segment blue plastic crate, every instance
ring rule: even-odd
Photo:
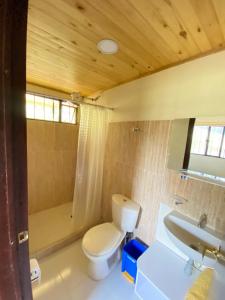
[[[148,247],[140,241],[135,239],[134,239],[130,241],[124,246],[122,253],[122,272],[127,273],[128,273],[131,278],[133,278],[133,282],[137,281],[136,280],[137,268],[137,259],[146,251]]]

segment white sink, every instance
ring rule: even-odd
[[[198,226],[197,222],[177,212],[173,211],[164,217],[164,226],[169,238],[174,245],[182,252],[187,256],[195,261],[200,263],[205,266],[209,267],[213,267],[216,263],[216,256],[203,250],[207,249],[219,249],[222,243],[222,237],[215,232],[207,228],[202,229]]]

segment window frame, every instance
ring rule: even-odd
[[[78,106],[76,104],[72,105],[64,105],[63,102],[70,102],[67,100],[59,100],[59,118],[60,122],[59,120],[60,123],[71,124],[76,125],[77,123],[77,114]],[[75,114],[75,123],[62,121],[62,106],[68,106],[70,109],[71,107],[74,108]]]
[[[204,154],[197,153],[193,152],[191,152],[191,154],[203,156],[205,156],[217,158],[225,159],[225,157],[223,157],[221,156],[223,144],[225,137],[225,125],[221,126],[222,125],[206,125],[208,126],[208,132],[206,142]],[[221,140],[219,150],[219,155],[213,155],[207,154],[210,140],[210,135],[212,126],[213,127],[223,127],[222,137]],[[196,125],[199,127],[203,126],[207,126],[205,125]]]
[[[25,99],[27,94],[28,95],[34,96],[34,118],[28,117],[27,116],[27,111],[26,114],[26,119],[31,120],[35,120],[48,122],[52,122],[66,124],[76,125],[78,122],[77,123],[78,111],[78,105],[74,104],[68,104],[68,107],[70,107],[74,108],[75,114],[75,123],[62,121],[62,103],[65,102],[69,102],[69,100],[65,99],[60,99],[56,97],[46,95],[42,94],[35,93],[27,91],[25,95]],[[54,101],[58,101],[59,105],[59,119],[58,121],[54,120],[54,102],[53,105],[53,120],[49,120],[43,119],[35,118],[35,97],[42,97],[44,100],[44,118],[45,116],[45,99],[53,100]],[[26,100],[25,103],[27,103]]]

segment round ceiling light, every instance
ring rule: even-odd
[[[104,39],[100,41],[99,41],[97,45],[98,50],[103,54],[114,54],[118,52],[118,48],[119,48],[117,43],[114,41],[110,39]]]

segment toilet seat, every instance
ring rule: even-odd
[[[89,255],[96,256],[103,256],[109,253],[118,246],[121,242],[125,235],[126,234],[122,232],[112,223],[103,223],[92,228],[84,235],[82,244],[84,251],[86,251]]]

